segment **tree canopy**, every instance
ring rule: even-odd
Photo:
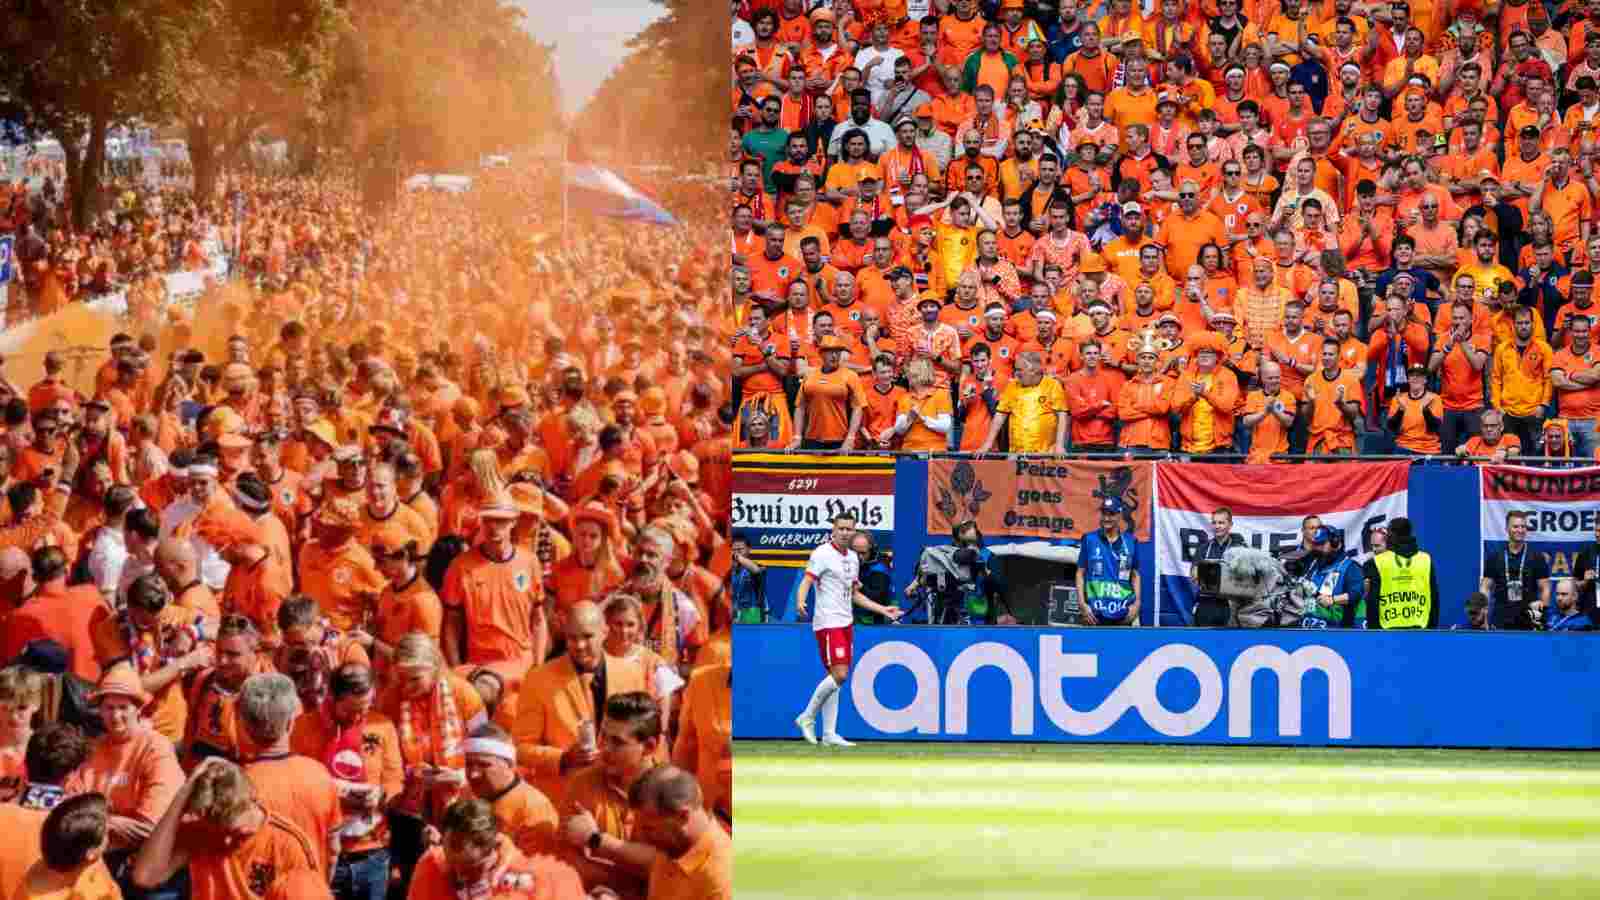
[[[33,133],[54,136],[64,148],[73,219],[81,226],[95,208],[108,128],[133,122],[178,126],[186,138],[200,196],[210,196],[222,171],[239,161],[254,138],[268,134],[288,139],[295,161],[307,168],[336,157],[387,178],[410,166],[444,166],[475,159],[483,153],[524,144],[557,121],[559,105],[551,48],[535,41],[522,26],[523,10],[504,0],[120,0],[12,0],[0,4],[0,95]]]
[[[663,7],[663,15],[629,41],[630,55],[613,71],[579,115],[577,128],[581,139],[590,145],[624,147],[656,139],[669,146],[702,151],[719,145],[727,133],[715,123],[726,116],[731,79],[726,5],[706,0],[654,0]]]

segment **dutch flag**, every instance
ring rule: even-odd
[[[576,208],[609,217],[664,226],[674,226],[679,224],[678,220],[668,211],[608,168],[587,162],[569,161],[566,165],[565,186],[569,202]]]

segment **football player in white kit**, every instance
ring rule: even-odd
[[[805,617],[807,610],[807,598],[815,586],[817,606],[811,623],[826,672],[796,723],[806,741],[813,744],[820,743],[815,728],[817,713],[821,711],[823,722],[821,744],[838,747],[854,746],[837,733],[839,700],[852,660],[853,607],[858,606],[897,621],[903,612],[896,606],[885,606],[869,599],[860,591],[859,578],[860,559],[850,546],[857,524],[854,514],[844,513],[834,517],[830,538],[811,553],[797,593],[795,608],[797,617]]]

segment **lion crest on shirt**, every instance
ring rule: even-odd
[[[527,570],[523,570],[516,573],[513,578],[513,583],[516,590],[520,592],[527,591],[531,583],[531,578],[530,574]]]
[[[248,876],[248,887],[256,896],[265,897],[276,879],[276,865],[269,861],[259,861],[251,864]]]
[[[381,749],[381,739],[379,735],[371,733],[363,733],[361,737],[362,751],[364,755],[370,755],[378,753]]]

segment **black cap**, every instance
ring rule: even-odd
[[[1522,126],[1519,132],[1519,136],[1527,138],[1539,138],[1541,135],[1540,129],[1532,125]]]
[[[1592,286],[1594,283],[1594,277],[1591,271],[1584,269],[1574,273],[1571,280],[1571,284],[1575,286],[1578,285]]]
[[[887,276],[887,280],[892,282],[901,278],[914,278],[914,275],[909,268],[902,266],[896,266],[888,271]]]

